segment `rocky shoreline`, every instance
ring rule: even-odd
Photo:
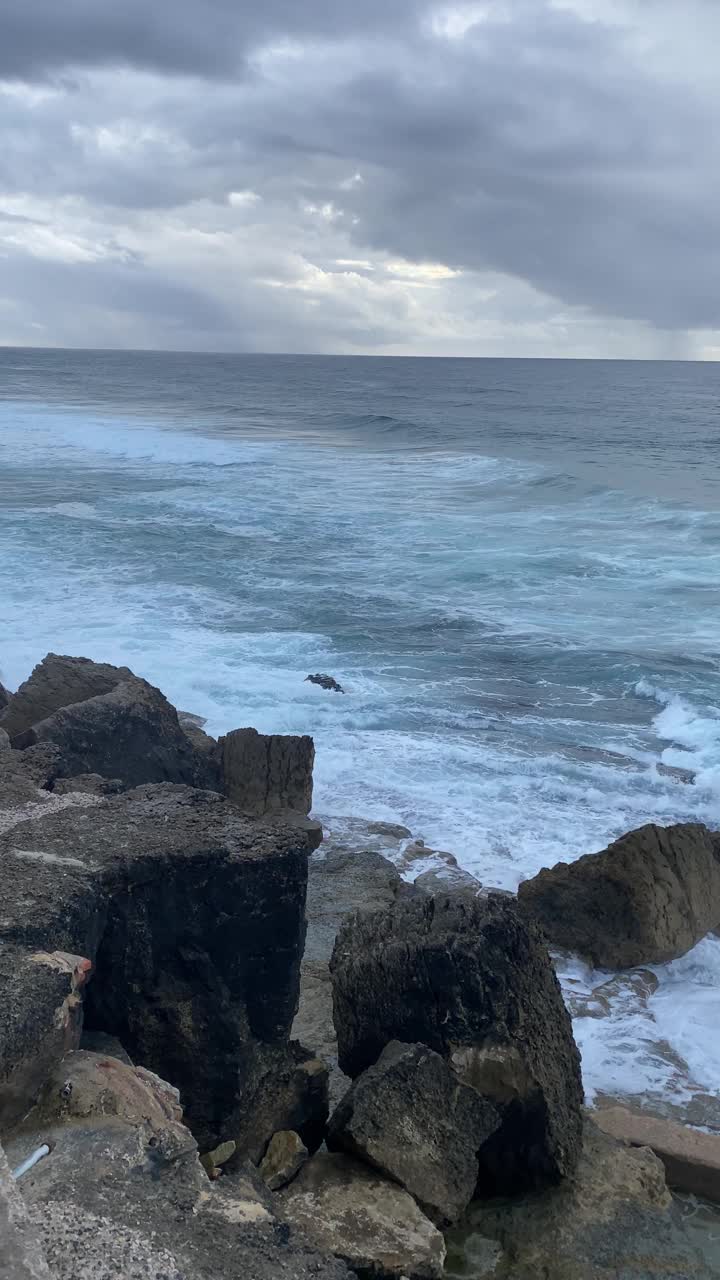
[[[0,1153],[0,1277],[23,1277],[287,1280],[439,1280],[444,1273],[480,1280],[651,1280],[655,1277],[709,1277],[714,1273],[687,1231],[666,1182],[720,1199],[720,1164],[714,1141],[677,1153],[682,1134],[637,1128],[617,1115],[598,1126],[583,1106],[580,1060],[547,945],[565,947],[614,969],[682,955],[720,921],[720,836],[697,824],[640,828],[601,853],[543,871],[514,895],[486,891],[447,855],[427,850],[403,828],[356,821],[352,840],[328,837],[311,817],[313,740],[238,729],[217,741],[130,669],[49,654],[14,695],[0,688]],[[380,850],[395,845],[402,869],[423,865],[413,884]]]

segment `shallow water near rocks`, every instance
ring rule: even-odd
[[[486,884],[511,889],[543,865],[601,848],[617,834],[648,821],[698,820],[720,825],[720,587],[720,370],[717,366],[570,362],[384,360],[17,351],[0,350],[0,679],[13,688],[49,649],[127,664],[163,688],[175,704],[206,718],[211,733],[250,723],[262,731],[313,733],[317,744],[316,810],[330,828],[347,815],[402,823],[434,848],[447,849]],[[645,1000],[623,985],[608,996],[603,1017],[579,1010],[575,1023],[588,1094],[633,1095],[685,1108],[702,1096],[708,1117],[720,1096],[720,939],[708,938],[683,959],[654,971],[658,985]],[[610,979],[568,959],[557,962],[567,995],[592,992]],[[346,693],[328,692],[304,680],[318,670],[338,678]]]

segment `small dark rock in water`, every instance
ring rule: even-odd
[[[340,693],[345,693],[343,688],[331,675],[317,673],[316,674],[307,676],[305,681],[318,685],[324,689]]]

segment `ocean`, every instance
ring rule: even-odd
[[[600,849],[616,835],[647,822],[701,821],[720,827],[720,366],[712,364],[199,355],[2,349],[0,353],[0,680],[14,688],[49,649],[128,665],[160,687],[178,707],[206,716],[212,734],[250,723],[263,732],[313,733],[317,751],[315,810],[330,831],[352,816],[401,822],[433,848],[447,849],[486,884],[510,889],[545,865]],[[588,1095],[638,1096],[720,1125],[720,940],[711,936],[686,956],[637,982],[629,974],[596,998],[591,993],[612,977],[565,959],[558,970],[573,1005]],[[332,694],[304,681],[317,670],[335,675],[347,692]]]

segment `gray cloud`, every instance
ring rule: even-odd
[[[705,54],[720,23],[705,0],[688,0],[689,14],[659,0],[652,13],[634,0],[592,5],[592,0],[499,0],[473,17],[467,5],[441,15],[419,0],[365,4],[271,0],[260,6],[222,0],[113,6],[82,0],[69,4],[0,0],[0,75],[12,80],[0,104],[0,296],[22,303],[44,278],[46,302],[57,285],[58,260],[77,288],[78,306],[141,314],[148,344],[182,341],[161,299],[176,296],[188,322],[179,326],[199,344],[256,349],[454,349],[500,345],[546,354],[616,350],[621,336],[629,354],[686,354],[694,348],[686,332],[702,331],[699,344],[720,344],[709,332],[720,328],[720,255],[716,247],[720,148],[713,126],[719,103],[712,58]],[[395,259],[450,268],[430,274],[392,266]],[[12,218],[45,225],[47,232],[10,230]],[[31,260],[31,285],[13,265]]]
[[[331,38],[369,28],[391,28],[416,15],[421,7],[416,0],[366,0],[359,4],[348,0],[260,0],[125,0],[122,5],[109,0],[0,0],[0,76],[33,78],[75,67],[124,65],[215,77],[231,74],[243,66],[249,52],[267,40],[309,36]]]

